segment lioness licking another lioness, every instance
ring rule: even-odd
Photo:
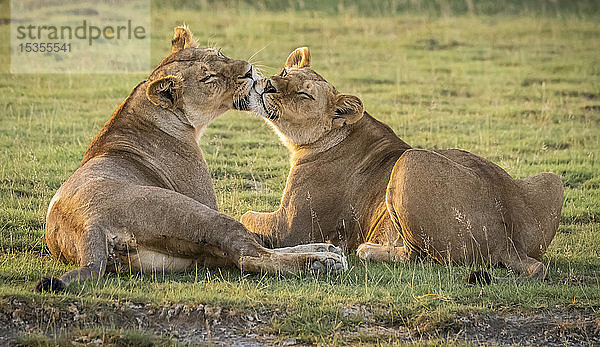
[[[563,200],[563,187],[559,177],[551,173],[543,173],[520,180],[514,179],[498,166],[478,156],[456,149],[431,151],[414,149],[397,137],[391,129],[365,112],[361,101],[355,96],[341,94],[310,67],[310,55],[307,48],[299,48],[290,55],[282,71],[277,75],[257,82],[250,97],[251,110],[266,118],[291,152],[291,168],[279,210],[272,213],[246,212],[241,221],[250,230],[261,235],[273,246],[287,246],[316,241],[330,241],[349,250],[356,250],[361,258],[383,261],[408,261],[426,255],[441,263],[480,264],[500,264],[537,280],[545,276],[546,268],[540,260],[557,231]]]
[[[36,287],[37,291],[62,290],[74,281],[101,277],[106,270],[145,271],[181,271],[200,265],[216,266],[233,264],[246,271],[296,273],[304,271],[339,271],[348,267],[340,249],[331,245],[316,244],[273,250],[263,248],[258,238],[237,221],[218,212],[216,198],[209,171],[196,140],[211,121],[229,109],[247,107],[247,97],[257,76],[249,62],[229,59],[217,50],[199,48],[187,27],[179,27],[175,30],[171,52],[150,75],[148,79],[139,84],[118,108],[89,145],[80,166],[56,193],[48,209],[45,235],[49,250],[57,258],[81,266],[55,279],[43,278]]]

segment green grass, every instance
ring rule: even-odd
[[[246,312],[279,312],[270,324],[271,332],[309,342],[338,343],[364,341],[389,341],[382,337],[349,338],[346,334],[364,322],[390,327],[401,325],[425,330],[455,326],[455,318],[467,312],[535,311],[546,308],[600,308],[600,43],[599,6],[594,1],[482,1],[469,11],[468,1],[387,1],[375,9],[362,1],[336,6],[333,1],[307,1],[286,6],[274,1],[243,2],[197,5],[155,3],[153,9],[153,64],[169,52],[172,27],[186,21],[203,45],[217,45],[229,56],[244,59],[261,49],[255,59],[267,75],[276,73],[294,47],[310,46],[314,68],[342,92],[359,95],[370,113],[391,126],[408,144],[425,148],[461,148],[491,159],[518,179],[545,170],[562,175],[566,190],[560,228],[544,259],[550,268],[548,282],[495,284],[483,288],[466,286],[462,279],[470,270],[464,267],[444,267],[434,264],[365,264],[351,257],[351,270],[338,277],[277,278],[242,274],[235,270],[200,270],[184,274],[109,275],[100,281],[77,284],[65,294],[54,296],[33,294],[33,286],[42,275],[58,275],[74,266],[62,264],[52,258],[45,245],[43,229],[47,204],[58,187],[77,168],[87,144],[118,105],[145,75],[9,75],[8,66],[9,25],[1,25],[0,84],[0,293],[2,297],[58,303],[74,300],[90,306],[113,301],[205,303]],[[213,175],[221,211],[238,218],[247,210],[272,211],[277,208],[289,168],[287,151],[261,119],[248,113],[230,112],[211,125],[200,142]],[[254,180],[262,183],[260,192],[251,189]],[[512,276],[503,269],[495,269],[496,276]]]
[[[87,329],[85,330],[75,330],[70,333],[58,336],[57,338],[50,338],[43,334],[33,334],[25,336],[19,339],[19,344],[25,346],[73,346],[73,342],[77,342],[83,345],[100,345],[104,344],[112,346],[126,347],[129,346],[142,346],[146,347],[159,346],[176,346],[177,342],[165,337],[155,336],[142,333],[136,330],[95,329]]]

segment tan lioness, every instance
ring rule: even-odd
[[[250,98],[251,110],[265,117],[291,152],[291,167],[279,210],[272,213],[246,212],[241,221],[250,230],[269,238],[272,245],[287,246],[316,241],[330,241],[349,250],[356,250],[362,259],[401,261],[417,259],[419,255],[427,255],[441,263],[482,264],[503,264],[516,271],[537,278],[545,277],[546,267],[539,261],[555,235],[558,226],[563,198],[561,178],[551,173],[543,173],[520,180],[513,179],[501,168],[478,156],[456,149],[431,151],[414,149],[397,137],[390,128],[363,111],[363,103],[355,96],[341,94],[310,67],[309,49],[299,48],[289,56],[283,70],[278,75],[258,81]]]
[[[215,49],[200,49],[187,27],[175,28],[171,52],[150,75],[147,80],[139,84],[119,107],[93,140],[84,155],[81,165],[56,193],[48,209],[45,235],[50,252],[63,261],[79,264],[80,268],[66,273],[59,279],[44,279],[38,283],[37,290],[62,290],[74,281],[103,276],[104,270],[152,270],[181,271],[197,265],[236,265],[245,271],[297,273],[303,271],[341,270],[347,267],[342,251],[330,244],[305,245],[291,249],[270,250],[263,247],[258,238],[237,221],[218,212],[216,198],[209,171],[197,142],[199,136],[211,121],[229,109],[246,107],[248,94],[257,76],[251,65],[244,61],[230,59]]]

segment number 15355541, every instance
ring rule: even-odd
[[[34,42],[28,42],[26,43],[20,43],[18,47],[20,52],[31,53],[29,52],[40,53],[46,53],[44,52],[53,53],[53,52],[60,53],[71,53],[71,43],[49,42],[40,42],[42,43]]]

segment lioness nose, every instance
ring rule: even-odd
[[[277,91],[275,87],[273,85],[270,80],[267,80],[266,84],[263,90],[263,93],[276,93]]]
[[[253,79],[253,70],[252,65],[248,71],[247,71],[245,75],[238,77],[238,79]]]

